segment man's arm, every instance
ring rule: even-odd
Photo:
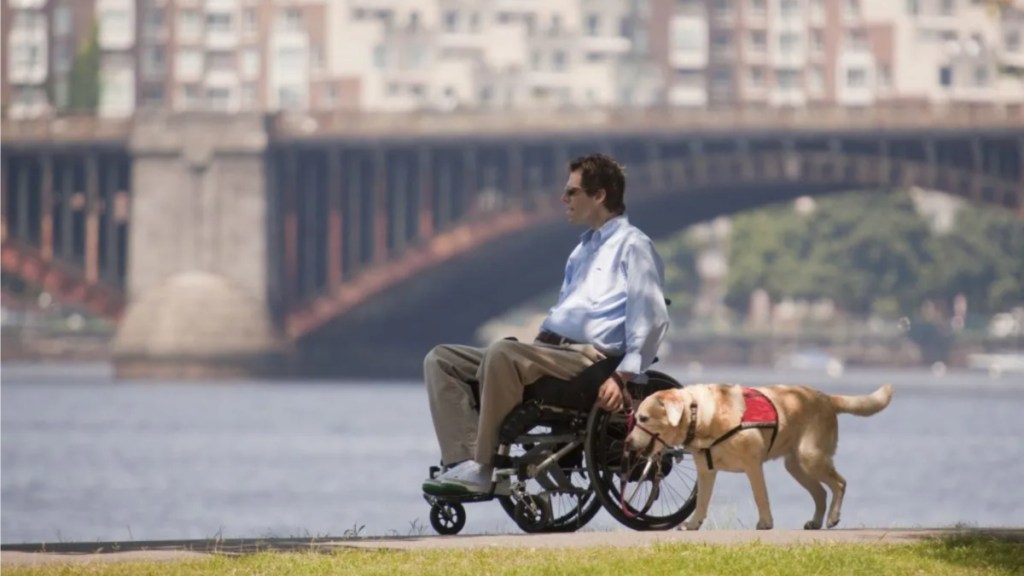
[[[618,371],[632,375],[640,373],[647,369],[653,361],[658,348],[668,329],[669,320],[662,286],[664,275],[662,262],[650,240],[645,237],[631,242],[622,263],[625,268],[626,283],[625,354]]]

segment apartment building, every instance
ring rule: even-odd
[[[34,116],[46,113],[49,109],[48,87],[51,52],[50,30],[51,8],[47,0],[5,0],[2,6],[2,23],[3,63],[2,92],[4,113],[16,117]]]
[[[33,116],[68,109],[71,64],[96,24],[101,55],[101,116],[127,116],[140,109],[251,111],[345,109],[383,111],[609,106],[861,106],[890,101],[1024,101],[1023,77],[1005,72],[1024,69],[1024,1],[926,0],[3,0],[3,102],[6,115]]]
[[[460,107],[495,109],[544,106],[549,107],[588,105],[647,105],[658,101],[663,90],[660,75],[651,57],[649,35],[650,3],[645,0],[495,0],[487,3],[464,0],[353,0],[333,3],[328,10],[332,33],[329,67],[337,77],[348,79],[348,93],[357,99],[359,108],[376,110],[445,109]]]

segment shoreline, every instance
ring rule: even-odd
[[[345,537],[168,540],[113,542],[69,542],[0,544],[0,568],[52,564],[79,564],[133,561],[154,562],[199,559],[213,555],[237,556],[265,552],[291,553],[308,552],[322,553],[348,549],[408,551],[438,550],[442,549],[459,550],[505,548],[538,549],[569,549],[599,547],[648,547],[665,544],[688,544],[700,546],[726,546],[758,543],[779,546],[850,544],[909,544],[950,537],[985,537],[1024,545],[1024,527],[952,528],[790,530],[706,530],[690,532],[680,530],[643,532],[633,531],[600,531],[563,534],[512,534],[449,536]]]

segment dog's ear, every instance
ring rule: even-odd
[[[684,410],[683,402],[674,395],[661,396],[657,401],[664,407],[669,425],[672,427],[679,427]]]

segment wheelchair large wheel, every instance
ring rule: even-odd
[[[624,450],[627,433],[627,414],[620,412],[608,412],[595,406],[588,421],[585,449],[587,468],[597,497],[605,509],[620,523],[635,530],[666,530],[676,527],[692,514],[696,504],[696,466],[691,456],[681,449],[665,450],[657,461],[649,463],[647,459],[627,455]],[[682,387],[674,379],[660,372],[648,371],[649,383],[630,387],[635,406],[646,396],[655,391]]]
[[[550,451],[538,450],[530,444],[518,444],[511,447],[511,456],[520,463],[521,472],[518,479],[525,482],[525,498],[502,496],[498,498],[503,509],[525,533],[563,533],[576,531],[592,520],[601,509],[601,504],[595,495],[590,477],[587,472],[583,455],[583,445],[563,458],[560,466],[554,467],[534,478],[527,478],[524,467],[539,460],[561,446],[554,446]],[[546,434],[550,429],[542,426],[530,431],[535,434]],[[530,460],[531,450],[539,453]],[[581,428],[578,433],[585,434]]]

